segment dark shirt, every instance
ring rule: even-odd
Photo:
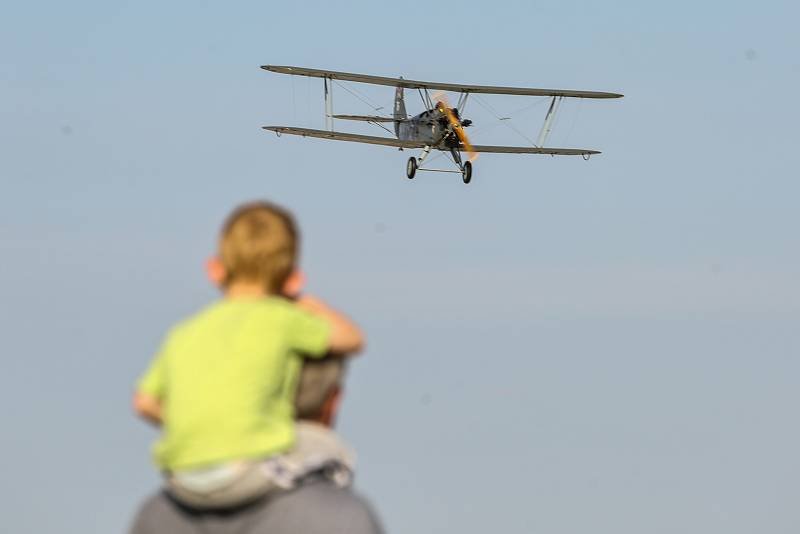
[[[383,534],[383,529],[368,502],[350,489],[340,488],[325,479],[309,480],[294,490],[275,495],[237,510],[218,512],[201,512],[189,510],[173,501],[167,494],[160,492],[146,500],[138,512],[129,534]]]

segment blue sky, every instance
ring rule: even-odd
[[[313,291],[349,312],[367,328],[370,350],[354,365],[339,428],[360,453],[359,488],[374,501],[390,532],[627,533],[796,532],[800,434],[796,421],[800,304],[796,158],[800,64],[795,3],[770,1],[758,3],[527,2],[395,3],[19,3],[5,7],[0,24],[0,352],[3,356],[0,392],[5,409],[0,483],[10,532],[122,532],[137,505],[159,483],[147,451],[156,434],[129,414],[129,393],[168,325],[215,298],[201,271],[222,218],[240,201],[267,197],[294,209],[304,232],[303,262]],[[407,151],[268,135],[261,125],[324,126],[321,82],[266,73],[257,67],[269,62],[439,81],[619,91],[622,101],[567,102],[549,144],[602,149],[593,159],[481,155],[468,188],[454,175],[425,174],[410,182],[403,175]],[[474,142],[524,144],[524,140],[471,101]],[[546,104],[515,114],[513,125],[535,139]],[[336,112],[361,114],[375,111],[336,88]],[[537,103],[536,99],[484,98],[502,114]],[[371,100],[390,107],[392,89],[357,86]],[[337,128],[369,132],[364,125],[338,123]]]

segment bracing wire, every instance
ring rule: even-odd
[[[336,84],[339,87],[343,89],[362,102],[377,112],[385,108],[377,104],[362,93],[354,89],[352,89],[332,78],[331,82]],[[391,134],[394,135],[394,133],[384,125],[377,122],[368,121],[368,123],[379,127]]]
[[[368,123],[379,127],[383,129],[389,133],[393,135],[394,135],[394,132],[393,132],[385,126],[382,124],[377,122],[369,121]]]
[[[564,145],[567,145],[568,141],[576,125],[582,109],[582,104],[584,99],[579,99],[577,110],[573,117],[572,123],[566,137],[564,141]]]
[[[501,117],[499,113],[481,98],[476,95],[473,95],[476,101],[494,116],[499,121],[500,121],[510,129],[515,132],[527,141],[532,146],[537,147],[536,143],[530,138],[512,124],[510,117]]]
[[[354,89],[351,89],[334,79],[332,80],[335,84],[343,89],[370,107],[375,111],[379,111],[385,108],[377,105],[366,96]]]
[[[539,99],[532,104],[523,107],[513,111],[508,115],[513,117],[531,109],[535,108],[544,104],[549,101],[546,99]]]

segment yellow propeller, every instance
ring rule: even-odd
[[[473,161],[477,159],[478,153],[474,152],[471,144],[458,117],[454,113],[453,109],[449,104],[446,94],[442,92],[434,94],[437,110],[446,116],[453,130],[459,139],[468,155],[468,161]]]

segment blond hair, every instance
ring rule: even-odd
[[[265,291],[271,294],[279,293],[289,276],[296,267],[299,235],[293,217],[288,211],[276,205],[262,201],[245,204],[237,208],[227,219],[222,228],[219,247],[220,259],[225,269],[226,275],[224,282],[226,286],[236,281],[262,283]]]

